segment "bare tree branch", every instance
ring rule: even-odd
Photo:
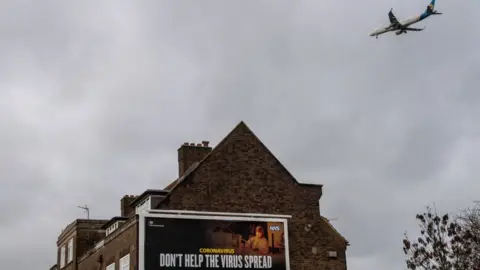
[[[410,240],[406,233],[403,242],[403,251],[407,257],[406,262],[407,268],[413,270],[480,270],[480,201],[474,207],[464,210],[457,216],[452,219],[446,214],[440,217],[434,204],[433,212],[431,207],[426,207],[426,212],[415,215],[419,223],[420,235],[416,241]]]

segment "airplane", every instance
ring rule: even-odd
[[[390,22],[390,25],[378,29],[371,33],[370,36],[375,36],[378,40],[378,36],[387,32],[396,31],[397,36],[407,32],[408,31],[421,31],[425,29],[425,27],[421,28],[414,28],[410,27],[410,26],[427,18],[432,15],[442,15],[438,11],[434,10],[435,0],[432,0],[426,9],[421,15],[410,18],[400,21],[397,20],[391,9],[388,14]]]

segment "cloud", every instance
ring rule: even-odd
[[[474,21],[478,3],[437,1],[437,7],[445,15],[427,19],[425,31],[402,36],[384,35],[377,40],[367,35],[372,29],[388,22],[387,13],[391,7],[399,19],[421,12],[428,3],[424,1],[397,2],[368,0],[359,2],[325,1],[257,1],[253,2],[191,1],[173,2],[85,1],[81,3],[50,1],[13,1],[2,3],[0,22],[2,42],[0,46],[0,130],[2,197],[0,227],[0,261],[11,269],[48,267],[55,262],[55,240],[62,227],[83,214],[78,205],[89,204],[92,217],[107,217],[119,213],[119,198],[126,193],[138,193],[147,188],[162,187],[176,177],[176,147],[185,141],[209,140],[217,143],[239,120],[244,120],[300,181],[325,184],[325,193],[321,201],[322,215],[337,219],[333,224],[353,243],[348,251],[348,269],[404,268],[401,239],[405,231],[415,232],[414,216],[428,204],[436,202],[437,208],[447,212],[468,206],[476,197],[478,171],[480,96],[476,89],[480,71],[478,29]],[[19,253],[28,254],[28,260],[16,261]]]

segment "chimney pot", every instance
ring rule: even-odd
[[[195,143],[190,143],[190,146],[195,146]]]
[[[196,145],[200,147],[203,145],[199,143]]]
[[[188,142],[184,142],[183,145],[189,145],[189,143]]]
[[[204,147],[208,147],[209,143],[209,141],[202,141],[202,143]]]

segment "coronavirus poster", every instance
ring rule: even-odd
[[[226,270],[233,269],[260,269],[287,270],[288,247],[286,247],[286,239],[285,227],[286,221],[238,220],[198,218],[181,218],[145,217],[144,228],[143,259],[144,270],[169,269],[181,270],[186,269],[205,269],[209,268]]]

